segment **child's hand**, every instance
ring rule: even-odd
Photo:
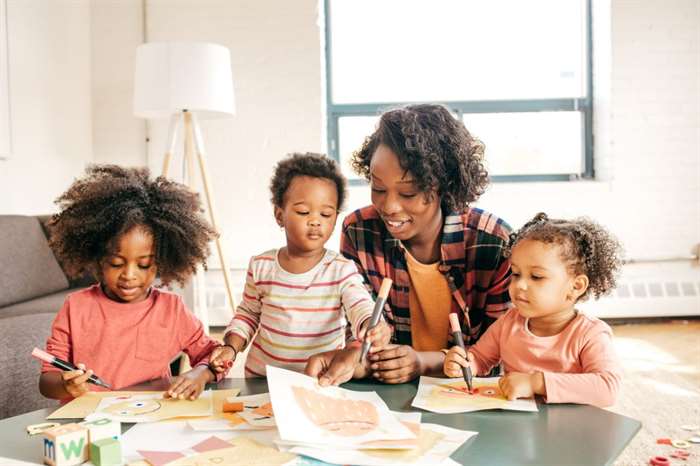
[[[455,378],[463,376],[462,367],[471,367],[472,373],[476,373],[476,369],[474,366],[474,358],[471,352],[468,352],[459,346],[453,346],[446,354],[443,365],[443,371],[447,377]]]
[[[373,353],[381,350],[388,345],[391,339],[392,333],[391,327],[385,321],[380,321],[376,326],[369,330],[367,328],[370,322],[370,319],[366,319],[362,324],[358,333],[358,339],[363,342],[366,341],[370,342],[370,346],[369,353]]]
[[[222,373],[231,367],[236,358],[237,354],[231,346],[223,346],[223,345],[214,349],[210,355],[210,361],[209,365],[211,369],[218,373]]]
[[[72,397],[76,398],[90,391],[87,380],[93,375],[93,370],[86,370],[86,366],[81,363],[77,364],[78,370],[70,371],[65,371],[61,373],[62,382],[64,388]]]
[[[544,380],[541,372],[530,374],[511,372],[500,378],[498,383],[502,393],[509,400],[514,400],[520,398],[530,398],[537,394],[541,394],[540,386],[544,387]]]
[[[199,366],[174,378],[168,390],[164,394],[164,398],[185,399],[194,400],[198,398],[204,389],[212,374],[206,366]]]

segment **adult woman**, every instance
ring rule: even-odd
[[[483,146],[443,105],[421,104],[389,111],[383,114],[376,130],[353,156],[354,169],[369,180],[372,192],[372,205],[353,212],[344,220],[341,247],[342,254],[354,261],[368,285],[376,294],[384,277],[392,278],[393,284],[384,312],[385,320],[394,327],[393,344],[371,355],[368,363],[356,366],[358,349],[353,345],[346,349],[319,354],[310,359],[306,369],[307,374],[319,376],[321,384],[338,383],[370,374],[385,383],[402,383],[420,375],[441,374],[444,357],[442,350],[449,345],[449,312],[457,312],[462,323],[466,344],[476,340],[495,319],[511,306],[507,290],[510,278],[509,261],[502,255],[511,229],[502,220],[482,210],[469,207],[484,191],[489,178],[483,164]]]

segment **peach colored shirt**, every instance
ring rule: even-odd
[[[492,324],[481,338],[469,349],[474,355],[478,374],[485,374],[501,360],[506,373],[514,372],[529,373],[541,371],[544,375],[548,403],[573,403],[588,404],[604,407],[614,404],[621,381],[621,369],[614,349],[612,331],[608,325],[599,319],[580,313],[557,335],[543,337],[535,335],[529,331],[526,319],[519,314],[517,308],[513,308]]]
[[[150,380],[171,377],[169,364],[182,350],[189,356],[192,366],[208,363],[209,354],[219,343],[205,334],[202,324],[185,306],[180,297],[172,293],[153,288],[146,299],[135,304],[115,302],[106,296],[98,284],[89,288],[70,294],[57,314],[45,348],[48,353],[74,364],[83,363],[115,390]],[[60,370],[42,361],[41,373]],[[95,385],[88,384],[91,390],[105,390]]]

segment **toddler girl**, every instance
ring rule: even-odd
[[[352,261],[324,247],[335,227],[338,211],[345,199],[345,180],[334,161],[322,155],[308,153],[293,155],[277,164],[271,183],[275,219],[286,235],[286,246],[265,252],[250,259],[243,298],[225,334],[225,346],[212,352],[212,367],[218,372],[252,341],[252,347],[246,359],[245,372],[247,377],[266,376],[266,364],[303,372],[308,358],[316,353],[345,347],[347,322],[357,340],[365,338],[373,344],[371,351],[376,351],[390,340],[391,332],[387,324],[382,322],[371,330],[367,328],[375,304]]]
[[[597,298],[613,290],[621,263],[621,246],[604,228],[589,219],[581,218],[571,221],[551,219],[540,212],[517,233],[510,236],[512,275],[509,292],[515,307],[499,318],[467,352],[457,346],[450,348],[444,363],[444,373],[450,377],[461,377],[463,367],[469,365],[475,374],[486,374],[499,362],[503,363],[506,375],[499,380],[500,389],[508,399],[527,398],[536,394],[544,396],[548,403],[581,403],[603,407],[612,405],[615,401],[621,378],[621,371],[615,354],[610,327],[601,320],[584,314],[575,309],[575,304],[593,294]]]
[[[207,367],[209,354],[219,344],[206,335],[200,321],[189,311],[177,295],[152,287],[156,277],[165,285],[172,281],[184,283],[199,264],[204,264],[209,252],[208,244],[217,234],[203,218],[198,196],[184,186],[161,177],[151,181],[148,169],[129,169],[111,165],[89,167],[85,177],[76,181],[57,201],[62,210],[49,221],[51,247],[69,274],[75,277],[90,271],[100,282],[89,288],[70,294],[54,320],[45,350],[53,355],[77,365],[81,370],[63,372],[46,363],[41,364],[40,391],[46,397],[60,399],[76,398],[97,386],[86,384],[93,372],[115,389],[171,376],[169,364],[182,350],[189,356],[193,369],[172,380],[165,397],[195,399],[215,376]]]

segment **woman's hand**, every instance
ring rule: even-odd
[[[222,373],[231,367],[236,358],[237,354],[231,346],[223,346],[223,345],[214,349],[209,356],[210,361],[209,365],[211,369],[218,373]]]
[[[393,332],[390,326],[386,322],[381,321],[374,327],[367,331],[366,329],[370,322],[370,319],[366,319],[362,324],[358,333],[358,339],[364,343],[364,341],[368,341],[371,345],[368,353],[374,353],[381,350],[389,344]]]
[[[448,377],[455,378],[463,376],[462,367],[471,367],[472,373],[476,374],[476,369],[474,366],[474,358],[471,352],[468,352],[459,346],[453,346],[446,354],[443,366],[444,374]]]
[[[87,380],[93,375],[93,370],[86,370],[86,366],[81,363],[77,364],[78,370],[61,372],[61,378],[63,387],[72,397],[76,398],[90,391]]]
[[[370,362],[370,369],[372,376],[378,380],[386,383],[395,384],[406,382],[414,379],[423,373],[423,365],[421,359],[420,354],[410,346],[406,345],[397,345],[393,344],[387,346],[383,349],[374,353],[369,356]]]
[[[361,352],[361,348],[357,346],[350,346],[343,349],[327,351],[311,356],[308,360],[304,371],[306,375],[318,378],[320,386],[337,385],[346,382],[354,377],[361,378],[365,376],[365,371],[359,360]]]
[[[169,388],[164,394],[164,398],[185,399],[194,400],[198,398],[204,389],[206,384],[214,379],[212,372],[205,366],[200,365],[187,372],[173,379]]]
[[[544,382],[544,378],[542,372],[537,372],[532,374],[528,374],[515,372],[511,372],[500,378],[498,383],[501,391],[508,400],[514,400],[520,398],[530,398],[537,394],[545,395]]]

